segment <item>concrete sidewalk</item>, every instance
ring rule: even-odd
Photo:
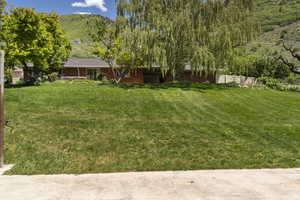
[[[273,170],[214,170],[208,171],[162,172],[128,173],[97,174],[83,175],[76,176],[72,175],[31,176],[0,176],[0,199],[3,200],[242,200],[300,200],[300,169],[277,169]]]

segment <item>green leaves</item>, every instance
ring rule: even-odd
[[[4,37],[7,44],[6,53],[7,62],[6,63],[7,67],[12,67],[16,65],[22,65],[26,68],[29,63],[33,63],[33,71],[40,73],[50,73],[58,70],[69,56],[71,48],[69,41],[66,39],[65,34],[60,25],[57,14],[52,14],[36,13],[33,9],[23,8],[16,8],[11,11],[10,15],[5,16],[3,29]]]
[[[134,40],[136,38],[128,36],[129,30],[125,29],[121,31],[124,22],[124,18],[120,19],[122,24],[109,24],[101,20],[96,20],[89,22],[89,25],[93,31],[91,35],[94,43],[94,55],[95,55],[105,61],[110,67],[113,73],[114,79],[116,83],[120,82],[125,72],[130,72],[143,65],[144,57],[143,49],[139,48],[138,41]],[[129,32],[133,35],[134,33]]]
[[[135,49],[141,48],[145,52],[145,65],[149,66],[158,65],[165,71],[171,71],[175,78],[175,74],[183,70],[186,65],[192,65],[192,70],[199,71],[200,69],[209,70],[219,68],[223,68],[231,58],[233,49],[246,43],[256,37],[256,32],[258,32],[258,27],[249,19],[253,5],[253,0],[237,0],[227,1],[226,5],[221,1],[178,0],[119,0],[118,9],[123,25],[125,17],[127,20],[127,26],[123,27],[124,32],[127,32],[126,40],[136,42],[129,47],[135,55],[136,53]]]
[[[194,47],[195,50],[193,56],[192,54],[191,63],[192,71],[199,73],[200,73],[203,71],[207,71],[214,70],[215,68],[215,59],[213,54],[205,47]]]

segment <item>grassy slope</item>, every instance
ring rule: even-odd
[[[60,20],[68,38],[71,42],[72,46],[72,52],[71,56],[74,57],[93,57],[92,53],[91,52],[91,39],[89,36],[89,32],[87,24],[88,21],[99,17],[104,19],[102,20],[108,20],[108,19],[101,16],[89,15],[64,15],[60,17]],[[80,40],[81,42],[80,44],[75,42],[75,40]]]
[[[6,93],[6,109],[7,119],[12,121],[13,130],[7,127],[6,134],[6,162],[16,164],[8,174],[29,174],[88,173],[122,171],[169,170],[204,169],[227,168],[251,168],[300,167],[300,93],[252,89],[228,88],[213,85],[199,84],[177,87],[167,87],[163,88],[142,86],[135,88],[124,85],[120,87],[109,85],[100,85],[60,84],[56,83],[37,87],[27,87],[15,89],[8,89]]]

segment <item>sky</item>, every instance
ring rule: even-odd
[[[7,0],[8,5],[17,7],[15,6],[34,8],[39,12],[54,12],[61,15],[68,14],[99,14],[113,19],[116,15],[115,0]]]

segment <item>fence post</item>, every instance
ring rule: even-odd
[[[4,128],[5,124],[4,119],[4,51],[0,50],[0,168],[4,166]]]

